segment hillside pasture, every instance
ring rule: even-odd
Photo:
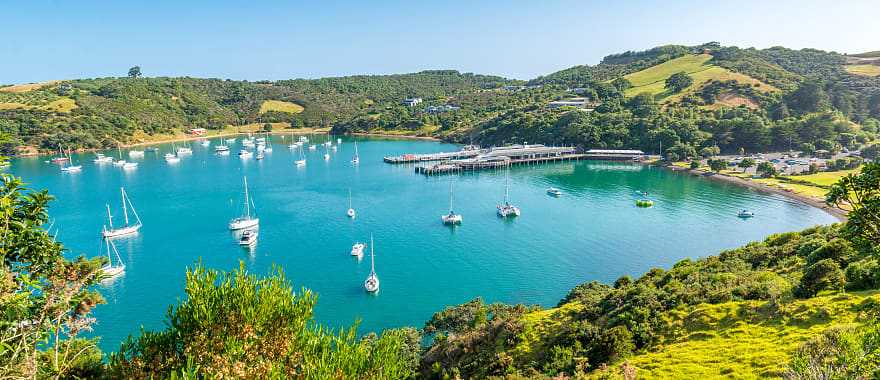
[[[753,85],[760,91],[767,92],[774,92],[779,90],[774,87],[743,74],[736,73],[724,68],[707,63],[712,59],[712,55],[704,54],[699,55],[686,55],[640,71],[624,76],[633,86],[625,91],[625,96],[630,97],[642,93],[649,93],[666,102],[677,100],[686,94],[693,92],[710,80],[722,81],[734,80],[738,82]],[[693,78],[693,84],[678,93],[671,93],[665,87],[665,80],[677,72],[685,72]]]
[[[845,66],[845,70],[850,73],[853,74],[865,76],[871,76],[873,77],[880,76],[880,65],[868,64],[859,64],[855,65],[849,65]]]
[[[0,87],[0,92],[13,93],[23,93],[28,92],[50,86],[54,85],[60,82],[56,80],[54,81],[50,81],[33,83],[21,84],[13,85],[4,87]]]
[[[261,114],[272,111],[296,114],[303,112],[304,108],[300,105],[295,103],[275,100],[266,100],[261,104],[259,112]]]

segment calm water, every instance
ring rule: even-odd
[[[73,157],[84,165],[82,173],[64,174],[41,158],[15,160],[10,171],[21,176],[35,188],[47,188],[56,198],[50,212],[60,230],[59,238],[74,254],[99,255],[99,233],[105,218],[104,204],[108,202],[119,217],[119,187],[124,185],[145,225],[138,236],[116,242],[127,268],[124,275],[101,289],[109,303],[95,309],[103,350],[116,350],[119,342],[142,325],[149,329],[162,328],[167,307],[183,295],[185,268],[201,260],[207,267],[235,269],[240,259],[255,273],[268,273],[274,263],[281,266],[297,288],[303,286],[318,292],[317,320],[336,326],[349,325],[360,318],[362,331],[409,325],[421,326],[436,310],[481,296],[488,301],[553,305],[572,287],[587,280],[612,281],[622,275],[638,275],[655,266],[666,267],[683,258],[709,255],[772,234],[836,221],[823,211],[775,196],[725,184],[626,163],[583,162],[512,168],[510,178],[512,202],[522,208],[522,216],[513,221],[496,218],[495,204],[503,197],[504,172],[485,172],[458,176],[428,177],[415,174],[412,167],[383,164],[382,155],[453,150],[457,146],[432,142],[359,139],[361,165],[352,167],[353,140],[346,138],[328,163],[322,159],[323,149],[306,153],[307,168],[294,167],[295,154],[276,135],[274,149],[263,161],[238,159],[236,142],[229,157],[214,156],[212,147],[193,146],[194,154],[171,166],[160,157],[171,148],[163,145],[159,153],[147,153],[136,170],[126,171],[111,165],[95,166],[91,153]],[[247,176],[261,222],[259,241],[253,252],[239,248],[226,224],[241,208],[243,174]],[[359,262],[348,254],[353,242],[368,240],[371,233],[375,236],[377,269],[383,287],[377,296],[365,294],[362,285],[369,271],[369,258]],[[464,215],[464,225],[453,229],[440,224],[440,216],[448,211],[449,180],[455,181],[455,210]],[[634,207],[635,191],[648,190],[657,205],[649,210]],[[349,187],[358,216],[354,221],[345,216]],[[739,220],[735,213],[742,209],[756,210],[756,218]],[[553,185],[566,193],[558,198],[548,197],[544,190]]]

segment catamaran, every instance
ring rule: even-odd
[[[112,238],[132,234],[138,232],[142,225],[141,221],[134,207],[123,188],[121,188],[121,195],[122,203],[125,225],[121,227],[115,228],[113,225],[113,218],[110,210],[109,203],[106,207],[107,209],[108,221],[109,225],[105,225],[102,230],[102,238]],[[128,212],[129,207],[135,217],[136,223],[130,224]]]
[[[347,216],[351,218],[354,218],[356,215],[356,213],[352,206],[352,200],[351,193],[351,189],[349,189],[349,207],[347,211]]]
[[[355,256],[359,258],[358,259],[362,258],[365,245],[364,243],[356,242],[352,247],[351,252],[351,256]]]
[[[373,293],[379,290],[380,283],[377,275],[375,271],[374,252],[374,244],[372,234],[370,246],[371,252],[371,271],[368,277],[364,282],[364,286],[367,292]]]
[[[497,205],[498,215],[502,217],[515,216],[520,216],[520,210],[518,207],[514,206],[509,203],[509,174],[506,173],[504,203],[499,205]]]
[[[355,151],[352,161],[351,159],[352,164],[356,164],[355,165],[359,164],[359,155],[356,141],[354,144],[355,150]]]
[[[107,239],[102,239],[102,243],[106,248],[106,254],[109,262],[101,268],[102,273],[105,277],[105,279],[111,279],[125,272],[125,266],[115,246],[111,240]],[[111,249],[116,257],[116,265],[113,264],[113,260],[111,254]]]
[[[452,225],[461,224],[462,220],[462,215],[454,213],[453,208],[453,183],[454,182],[450,181],[450,210],[448,214],[441,216],[442,222],[447,225]]]
[[[244,196],[245,194],[244,202],[245,206],[244,215],[235,218],[229,222],[229,230],[238,230],[252,228],[259,225],[259,218],[251,215],[251,208],[253,207],[253,203],[249,196],[249,195],[246,177],[244,177]]]

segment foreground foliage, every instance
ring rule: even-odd
[[[109,372],[112,377],[129,378],[167,377],[176,373],[181,373],[243,379],[286,378],[323,379],[332,378],[397,379],[410,377],[419,345],[418,335],[404,330],[389,330],[380,335],[358,339],[355,326],[335,333],[315,324],[312,318],[316,297],[305,288],[296,294],[280,270],[273,275],[263,278],[247,273],[243,265],[236,271],[224,273],[198,266],[187,272],[186,298],[168,312],[167,329],[159,332],[146,331],[124,343],[119,352],[110,355]]]

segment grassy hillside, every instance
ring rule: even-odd
[[[259,111],[260,114],[264,114],[271,111],[288,113],[297,114],[303,112],[304,108],[300,105],[295,103],[275,100],[265,100],[261,105]]]
[[[880,65],[868,64],[858,64],[856,65],[849,65],[845,66],[846,71],[853,74],[875,77],[880,76]]]
[[[705,304],[673,311],[666,316],[667,329],[663,342],[657,348],[628,358],[629,363],[636,368],[639,378],[647,379],[683,378],[692,376],[712,378],[728,376],[736,378],[777,378],[781,376],[790,357],[801,344],[830,328],[848,326],[859,322],[859,309],[867,299],[880,300],[876,291],[865,293],[829,295],[798,301],[776,308],[765,302],[748,301],[717,304]]]
[[[768,85],[746,75],[733,72],[727,69],[707,63],[713,58],[708,54],[689,54],[634,73],[623,76],[634,85],[625,91],[625,96],[632,96],[642,93],[649,93],[665,101],[672,101],[680,98],[686,94],[691,93],[710,80],[721,81],[728,81],[732,80],[742,84],[748,84],[763,92],[772,92],[779,91],[775,87]],[[693,78],[693,84],[676,95],[665,89],[665,80],[677,72],[685,72]]]

